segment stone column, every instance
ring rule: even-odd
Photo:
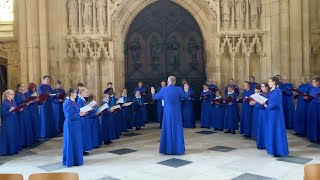
[[[100,65],[99,60],[98,58],[94,58],[93,60],[95,64],[95,91],[97,103],[99,103],[100,105],[102,97],[101,96],[101,87],[100,82],[101,84],[100,71]]]
[[[47,16],[47,0],[39,0],[39,26],[40,44],[40,54],[41,62],[38,64],[41,64],[41,76],[47,75],[49,73],[49,69],[48,50],[48,34],[47,21],[48,23]]]
[[[86,83],[84,81],[84,65],[85,57],[81,56],[83,57],[79,57],[79,60],[80,64],[79,62],[80,66],[80,79],[82,83]]]
[[[97,32],[97,24],[96,9],[96,0],[93,0],[93,7],[92,5],[93,9],[93,33],[96,34]]]
[[[232,78],[235,79],[235,61],[236,53],[235,52],[231,52],[230,54],[231,60],[231,64],[232,74]]]
[[[79,12],[78,10],[79,14],[79,34],[82,34],[83,30],[82,21],[82,0],[78,0],[78,6]]]
[[[24,83],[28,83],[29,82],[28,65],[28,56],[27,33],[27,29],[26,6],[26,1],[18,1],[20,2],[16,2],[18,7],[18,17],[19,21],[17,23],[17,27],[16,33],[19,37],[18,42],[19,55],[20,55],[19,59],[20,59],[19,63],[20,67],[20,81]]]
[[[244,80],[248,79],[250,75],[250,58],[251,54],[250,52],[246,52],[244,55],[245,68],[244,71]]]
[[[302,42],[302,25],[301,18],[302,20],[301,12],[302,14],[301,7],[301,0],[290,0],[290,45],[290,67],[291,75],[290,73],[291,81],[297,85],[300,81],[300,77],[302,74],[303,66],[302,51],[303,53]]]
[[[289,61],[290,53],[290,29],[289,25],[291,22],[289,20],[293,18],[289,18],[289,0],[281,0],[280,3],[280,26],[281,35],[280,44],[281,55],[279,61],[281,61],[281,75],[287,75],[289,78],[290,76],[290,64],[289,66],[290,60]]]
[[[288,71],[284,70],[288,65],[288,58],[289,57],[283,58],[287,60],[282,61],[281,52],[281,48],[285,46],[285,44],[282,44],[283,41],[287,41],[288,44],[288,40],[283,40],[281,39],[286,36],[285,35],[289,33],[288,28],[282,28],[284,27],[279,24],[282,23],[282,19],[280,22],[280,0],[276,0],[270,3],[271,7],[270,8],[271,13],[270,32],[269,36],[271,36],[271,52],[272,70],[272,74],[279,74],[282,69],[284,73],[288,73]],[[283,33],[284,35],[285,36],[281,36]],[[282,42],[280,43],[279,44],[279,40]],[[288,39],[288,37],[284,38]]]
[[[310,77],[310,70],[311,72],[310,65],[310,39],[309,18],[309,1],[303,1],[302,6],[302,26],[303,38],[302,36],[303,42],[302,41],[303,47],[303,74],[309,75]]]

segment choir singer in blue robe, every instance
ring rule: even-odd
[[[184,87],[184,91],[180,88],[175,86],[176,79],[173,75],[168,78],[168,86],[164,88],[159,92],[155,95],[155,90],[153,87],[151,88],[152,98],[155,100],[164,100],[164,114],[162,128],[161,132],[160,147],[159,151],[161,154],[174,155],[179,155],[184,154],[185,151],[184,138],[182,122],[181,105],[181,99],[188,99],[189,97],[187,93],[188,91],[188,86]]]
[[[307,120],[308,108],[310,103],[309,101],[304,99],[303,96],[298,95],[297,92],[293,92],[294,96],[298,99],[297,105],[294,117],[294,131],[295,131],[297,135],[304,136],[307,134]],[[308,76],[301,76],[301,84],[298,88],[298,90],[302,93],[304,93],[309,94],[312,88],[313,88],[312,85]]]
[[[52,93],[57,95],[53,97],[53,107],[54,117],[56,125],[57,131],[61,133],[63,132],[63,126],[65,118],[64,116],[63,109],[63,104],[65,96],[65,92],[61,87],[61,81],[58,80],[56,83],[56,88],[52,91],[54,92]]]
[[[281,83],[280,82],[278,77],[274,77],[270,78],[268,83],[271,89],[270,95],[267,104],[263,104],[267,108],[268,120],[267,118],[268,123],[266,131],[266,149],[268,153],[276,157],[283,156],[287,156],[289,153],[285,123],[282,102],[282,93],[279,87],[277,86]]]
[[[3,99],[1,107],[1,116],[0,137],[0,156],[17,154],[22,148],[21,147],[20,128],[16,112],[14,112],[15,108],[16,108],[16,104],[13,99],[14,99],[14,91],[10,90],[6,90],[3,94]]]
[[[63,165],[68,167],[75,166],[79,166],[83,164],[83,149],[82,138],[81,125],[81,121],[80,117],[86,115],[86,113],[82,112],[80,112],[80,110],[75,101],[75,99],[77,96],[76,90],[72,88],[68,90],[68,96],[63,104],[63,109],[65,117],[63,135]]]
[[[310,104],[308,110],[308,117],[307,132],[307,136],[311,142],[320,142],[320,117],[320,96],[319,98],[320,90],[320,77],[318,76],[316,76],[312,78],[312,83],[313,87],[310,92],[310,94],[312,97]],[[305,97],[303,97],[306,99],[309,99]]]
[[[162,124],[163,112],[164,108],[163,105],[162,100],[158,100],[160,101],[157,101],[157,121],[160,122],[160,128]],[[157,92],[159,92],[162,88],[166,87],[166,82],[164,81],[161,82],[161,86],[162,87],[158,88]]]
[[[43,81],[42,84],[38,86],[38,93],[41,94],[45,94],[48,96],[47,97],[46,101],[42,104],[40,106],[40,114],[41,126],[40,137],[43,138],[51,138],[57,135],[56,127],[55,123],[54,118],[52,103],[52,98],[50,95],[52,92],[53,91],[50,85],[50,76],[46,75],[43,77]]]
[[[246,98],[250,98],[250,97],[253,93],[253,92],[250,87],[250,83],[247,81],[245,81],[243,86],[244,88],[244,90],[242,94],[242,109],[240,127],[240,134],[244,134],[245,137],[251,137],[252,124],[253,114],[253,108],[246,99]]]
[[[195,119],[194,104],[195,98],[193,90],[190,88],[188,88],[188,92],[189,98],[187,99],[182,100],[182,115],[183,127],[186,128],[195,128],[196,126]],[[187,82],[185,82],[184,85],[184,87],[189,87],[189,83]]]
[[[39,101],[38,97],[35,101],[31,102],[30,101],[29,108],[32,124],[32,129],[34,140],[35,141],[39,140],[40,136],[40,117],[38,105],[38,99]],[[29,83],[28,87],[28,91],[25,94],[26,98],[28,98],[32,96],[36,91],[36,84],[32,83]]]
[[[201,93],[200,99],[202,103],[201,106],[201,128],[210,128],[212,126],[211,121],[212,110],[211,106],[212,96],[212,92],[208,89],[208,85],[206,84],[204,84],[203,87],[203,91]]]
[[[286,76],[281,76],[281,83],[279,86],[279,87],[283,94],[283,99],[282,101],[283,105],[283,109],[285,120],[286,128],[288,129],[292,129],[294,126],[294,115],[295,111],[293,93],[289,90],[295,87],[292,85],[294,84],[286,82],[288,81],[288,80]]]

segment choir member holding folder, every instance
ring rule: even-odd
[[[266,144],[266,140],[267,134],[266,135],[268,123],[268,112],[264,105],[261,104],[255,101],[254,108],[258,110],[258,115],[256,125],[257,126],[256,131],[256,137],[255,135],[256,141],[256,145],[258,149],[265,149]],[[269,83],[263,83],[262,85],[261,83],[261,88],[262,92],[261,95],[266,98],[269,98],[270,88],[268,84]],[[255,122],[255,119],[254,120]]]
[[[308,76],[302,76],[300,77],[301,81],[301,85],[296,90],[295,88],[291,89],[296,99],[297,98],[298,99],[297,106],[295,111],[294,120],[294,131],[295,131],[297,135],[304,136],[306,136],[307,130],[307,119],[308,109],[310,102],[311,101],[308,101],[303,98],[303,94],[309,94],[312,88],[313,88],[311,83],[310,85],[310,80]]]
[[[145,126],[145,124],[147,116],[147,110],[145,105],[148,104],[145,101],[145,100],[140,93],[140,90],[136,90],[138,91],[135,91],[135,96],[133,100],[134,106],[133,104],[134,114],[134,127],[136,127],[136,130],[140,130],[142,126]]]
[[[131,112],[131,107],[132,101],[130,97],[128,97],[127,89],[123,89],[122,92],[120,99],[118,101],[120,100],[122,105],[121,104],[121,108],[122,118],[121,118],[123,122],[122,127],[123,132],[127,132],[129,130],[127,129],[132,129],[132,125],[130,116],[132,111]]]
[[[183,127],[186,128],[195,128],[196,126],[195,120],[194,103],[195,99],[194,92],[191,88],[188,88],[188,92],[186,93],[190,96],[188,97],[190,98],[181,100],[182,104],[182,119]],[[184,83],[184,88],[186,88],[190,84],[187,82]],[[161,102],[163,101],[162,99]]]
[[[81,127],[81,121],[80,117],[85,115],[88,113],[84,112],[80,112],[80,109],[75,101],[75,99],[77,96],[76,90],[72,88],[70,88],[67,94],[68,96],[63,104],[63,109],[65,117],[63,135],[63,165],[68,167],[75,166],[79,166],[83,164],[83,143]]]
[[[51,138],[56,136],[57,135],[56,126],[54,119],[53,109],[52,104],[52,97],[50,96],[56,96],[51,92],[53,91],[50,85],[50,76],[46,75],[43,77],[43,81],[42,84],[38,86],[39,99],[40,107],[40,116],[41,126],[40,137],[43,138]]]
[[[56,86],[54,90],[53,89],[53,94],[55,94],[57,95],[52,97],[53,101],[53,109],[55,122],[57,131],[61,133],[63,132],[63,124],[65,119],[63,111],[63,104],[65,97],[65,92],[61,87],[61,81],[58,80],[56,83]]]
[[[250,87],[250,82],[246,81],[245,81],[243,85],[244,90],[240,99],[237,100],[241,103],[242,103],[241,121],[240,124],[240,134],[242,134],[246,137],[251,137],[252,124],[253,114],[253,107],[249,104],[250,102],[250,97],[253,93],[253,92]]]
[[[259,121],[258,120],[260,108],[255,105],[256,104],[254,100],[250,97],[250,101],[249,104],[253,106],[253,111],[252,124],[251,133],[251,137],[255,139],[257,135],[257,130]],[[260,84],[256,84],[255,88],[254,89],[254,93],[257,94],[261,95],[261,86]]]
[[[211,102],[213,104],[212,117],[211,119],[212,123],[212,127],[216,130],[223,131],[224,127],[225,108],[225,104],[223,102],[222,95],[220,90],[216,90],[216,95],[215,99]]]
[[[308,111],[307,136],[312,142],[320,142],[320,96],[319,98],[320,92],[320,77],[318,76],[316,76],[312,78],[312,83],[313,87],[310,92],[310,96],[312,97],[304,96],[304,97],[306,100],[311,101],[309,107]]]
[[[203,87],[203,91],[201,92],[200,99],[202,103],[201,106],[201,128],[210,128],[212,126],[211,121],[212,116],[211,107],[211,102],[213,98],[212,96],[212,92],[208,89],[208,85],[206,84],[204,84]]]
[[[282,93],[279,87],[280,82],[278,77],[274,77],[270,78],[268,83],[271,88],[270,96],[267,103],[264,103],[264,106],[267,108],[268,112],[268,118],[267,120],[268,122],[266,134],[267,134],[266,141],[266,149],[268,153],[276,157],[281,156],[287,156],[289,153],[287,138],[286,129],[283,111],[282,100]]]
[[[96,115],[94,116],[90,116],[89,120],[91,123],[91,130],[92,146],[93,148],[97,148],[101,146],[102,145],[101,132],[101,125],[100,118],[97,114],[98,110],[98,108],[97,104],[95,100],[95,96],[93,95],[91,95],[88,101],[91,103],[87,104],[91,107],[92,107],[92,112]]]
[[[89,153],[88,151],[92,150],[93,146],[92,146],[91,127],[91,125],[92,121],[90,121],[90,117],[95,117],[96,115],[93,111],[93,107],[89,106],[91,105],[86,105],[86,102],[85,97],[88,97],[88,90],[85,88],[81,88],[80,90],[80,94],[78,95],[77,104],[80,109],[80,111],[86,113],[85,115],[80,118],[81,122],[81,128],[83,143],[83,153],[84,155],[88,155]]]
[[[18,107],[19,107],[20,105],[21,109],[18,113],[17,111],[17,116],[20,126],[21,143],[22,147],[27,147],[32,145],[34,141],[34,139],[32,129],[32,123],[30,114],[28,106],[30,102],[26,102],[27,98],[25,96],[25,87],[23,83],[19,83],[17,86],[15,98],[15,101]]]
[[[37,89],[36,84],[32,83],[29,83],[28,87],[28,91],[25,94],[25,95],[27,99],[31,98],[35,98],[35,101],[31,102],[30,103],[28,107],[29,107],[29,110],[31,118],[32,124],[31,122],[33,135],[34,141],[35,141],[39,140],[40,136],[40,129],[41,125],[39,112],[38,103],[39,98],[37,93],[36,90]]]
[[[163,113],[164,109],[164,105],[162,100],[158,100],[157,103],[157,120],[160,124],[160,128],[162,125]],[[165,81],[161,81],[161,87],[157,89],[157,92],[160,92],[161,89],[165,87],[166,87],[166,83]]]
[[[233,85],[229,85],[228,87],[228,91],[224,103],[226,103],[225,122],[225,129],[227,129],[228,130],[224,133],[230,133],[235,134],[235,130],[237,130],[239,129],[238,120],[238,104],[237,99],[236,101],[238,95],[235,92],[236,87]]]
[[[293,88],[293,84],[292,83],[288,83],[288,80],[286,76],[281,76],[281,83],[279,86],[283,94],[283,99],[282,101],[286,127],[288,129],[292,129],[294,126],[294,115],[295,111],[293,93],[289,90]]]
[[[14,100],[14,91],[10,90],[6,90],[3,94],[2,100],[1,111],[1,116],[0,137],[0,156],[11,155],[17,154],[21,149],[21,145],[20,126],[18,121],[16,112],[14,111],[17,106]]]
[[[112,112],[113,114],[115,110],[114,109],[110,109],[109,103],[108,103],[110,99],[109,94],[105,94],[102,102],[102,106],[99,109],[97,113],[97,114],[102,115],[101,125],[102,127],[102,139],[104,143],[104,144],[108,144],[112,143],[112,140],[116,139],[115,122],[111,118]]]
[[[119,139],[121,134],[121,127],[119,119],[121,118],[121,111],[120,113],[121,108],[120,105],[117,105],[117,98],[116,98],[114,93],[113,88],[109,88],[108,87],[107,92],[110,98],[109,99],[108,104],[110,108],[110,109],[114,109],[114,112],[110,114],[110,117],[113,122],[115,126],[115,131],[116,135],[115,139]]]

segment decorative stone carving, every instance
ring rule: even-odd
[[[76,34],[78,29],[78,5],[76,0],[69,0],[67,5],[68,7],[68,21],[69,19],[68,23],[71,35],[72,34]]]
[[[191,37],[188,44],[188,51],[191,58],[191,63],[197,63],[197,50],[201,48],[200,47],[195,40],[194,37]]]
[[[261,0],[249,0],[250,10],[250,16],[251,24],[251,28],[254,29],[259,27],[259,19],[261,12]]]
[[[96,1],[97,15],[97,22],[98,28],[100,33],[103,34],[105,30],[107,20],[106,22],[106,8],[107,4],[106,0],[98,0]]]
[[[234,5],[234,1],[230,0],[221,0],[221,5],[220,3],[221,11],[221,24],[222,26],[225,30],[229,28],[231,20],[231,7],[232,9]]]
[[[176,36],[173,36],[171,40],[170,40],[168,45],[169,53],[169,63],[172,65],[178,65],[180,60],[180,55],[179,51],[180,49],[180,45],[176,38]]]
[[[239,29],[243,29],[245,20],[246,4],[245,0],[236,0],[235,3],[235,17],[236,27]]]
[[[92,0],[83,0],[82,3],[82,20],[85,33],[88,34],[91,32],[92,28]]]
[[[162,51],[162,47],[161,43],[160,43],[158,38],[156,36],[152,36],[152,39],[150,44],[151,54],[152,63],[155,64],[159,64],[159,59]]]

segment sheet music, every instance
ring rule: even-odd
[[[250,96],[250,97],[259,103],[262,104],[266,103],[268,100],[268,99],[264,97],[257,93],[254,94]]]
[[[109,108],[108,103],[106,103],[102,105],[98,110],[96,114],[99,114],[108,108]]]
[[[37,95],[38,97],[37,92],[35,92],[30,96],[35,97],[37,97]]]
[[[120,105],[116,105],[112,107],[109,109],[112,110],[121,109]]]
[[[129,106],[134,102],[128,102],[126,103],[125,103],[121,106],[125,107]]]
[[[164,100],[162,98],[161,102],[162,100],[162,105],[164,108]]]
[[[97,105],[96,101],[95,100],[91,101],[88,105],[89,106],[92,108]]]
[[[91,107],[88,105],[85,106],[81,108],[80,109],[81,112],[88,112],[94,109],[91,108],[93,107]]]
[[[51,92],[50,96],[56,96],[56,94],[52,94]]]
[[[123,104],[124,102],[123,97],[122,97],[116,101],[116,104]]]

